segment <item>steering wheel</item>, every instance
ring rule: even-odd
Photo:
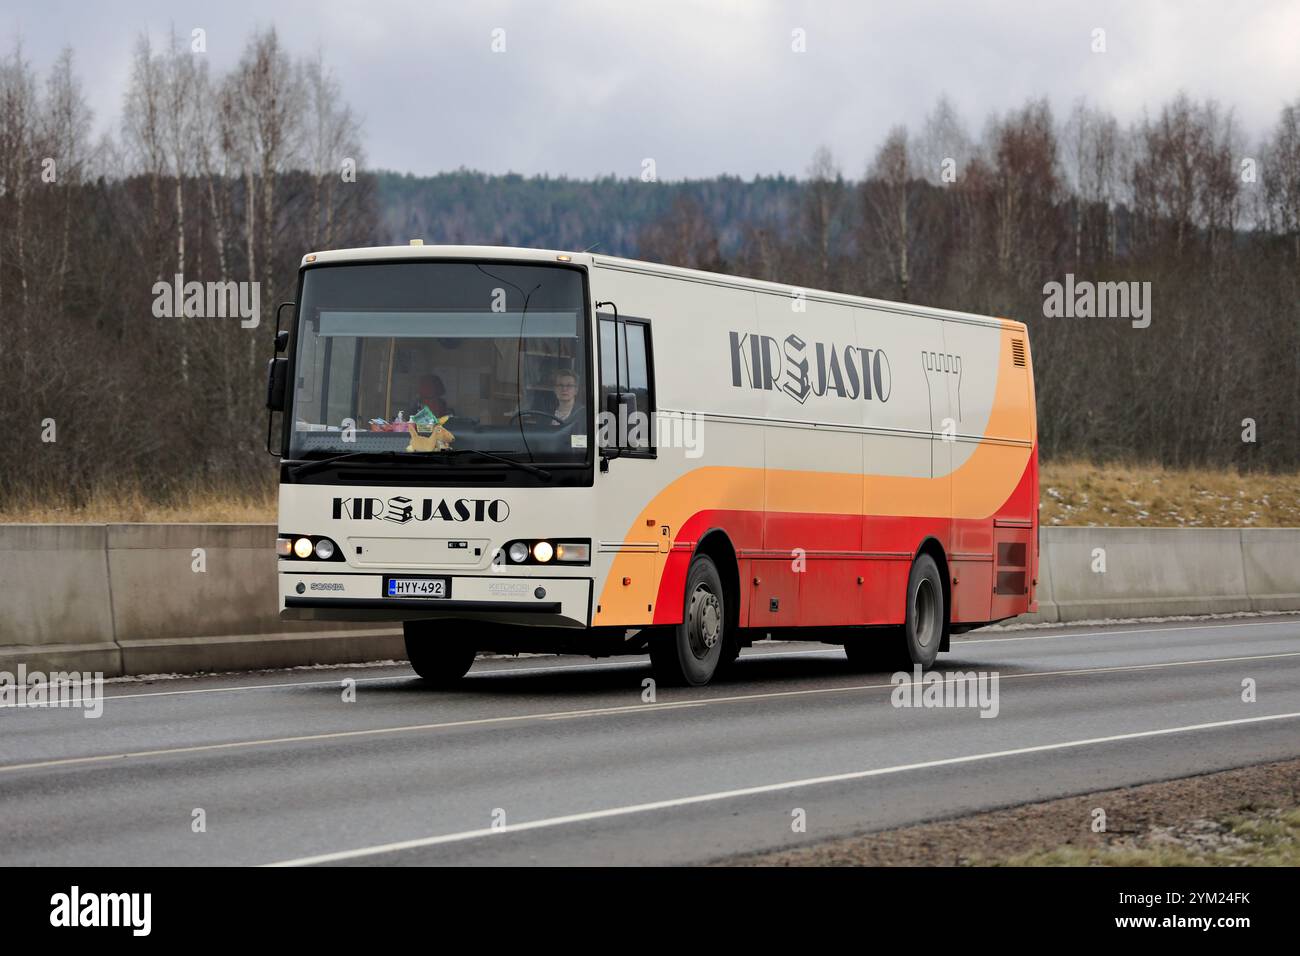
[[[512,423],[521,418],[528,417],[544,417],[550,419],[558,425],[565,425],[565,420],[545,411],[534,409],[523,409],[511,415],[510,422]]]

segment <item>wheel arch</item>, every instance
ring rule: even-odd
[[[739,625],[741,592],[738,560],[735,548],[727,532],[718,526],[707,530],[699,539],[692,556],[692,560],[698,555],[706,555],[714,562],[722,582],[729,626],[734,629]]]

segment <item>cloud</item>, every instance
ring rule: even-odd
[[[0,20],[0,32],[22,37],[26,56],[43,71],[64,44],[73,46],[99,128],[115,132],[133,37],[146,28],[160,40],[172,24],[185,36],[193,26],[205,27],[214,72],[232,67],[252,26],[274,23],[290,50],[304,56],[320,48],[355,109],[364,116],[369,164],[425,174],[464,166],[494,172],[637,176],[644,158],[654,158],[661,178],[802,173],[817,145],[828,144],[848,175],[859,175],[891,125],[917,126],[939,95],[947,92],[972,130],[1031,96],[1047,95],[1059,117],[1081,96],[1129,122],[1183,90],[1233,107],[1251,142],[1272,126],[1282,105],[1300,96],[1293,44],[1300,31],[1300,8],[1280,0],[1228,7],[1212,2],[1099,2],[1067,8],[1025,0],[997,4],[812,2],[626,3],[437,2],[292,2],[268,6],[246,0],[201,3],[155,0],[88,6],[57,0],[10,0]],[[1106,30],[1107,52],[1091,52],[1093,29]],[[807,52],[790,49],[794,29],[806,30]],[[491,51],[494,29],[505,30],[505,53]]]

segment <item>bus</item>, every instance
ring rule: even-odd
[[[401,622],[411,666],[429,685],[451,686],[468,672],[477,653],[649,654],[656,681],[704,686],[732,665],[743,648],[765,638],[842,644],[850,668],[930,667],[954,634],[1036,610],[1039,500],[1034,386],[1027,328],[1017,321],[858,297],[594,254],[515,248],[421,244],[407,246],[321,251],[304,256],[286,329],[278,328],[266,388],[280,472],[277,553],[282,620]]]

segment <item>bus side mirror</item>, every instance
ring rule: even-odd
[[[275,411],[283,412],[285,408],[288,359],[279,356],[287,347],[290,334],[288,330],[281,329],[281,317],[284,309],[296,309],[296,303],[292,301],[280,303],[276,311],[276,328],[274,341],[275,355],[268,364],[267,381],[266,406],[268,410],[268,425],[266,443],[266,450],[271,454],[278,457],[279,453],[271,450],[271,438]]]
[[[288,363],[288,358],[277,357],[268,361],[267,376],[266,406],[269,411],[284,411],[285,405]]]
[[[606,406],[605,411],[617,422],[627,422],[637,411],[637,401],[635,392],[609,392],[606,396]]]

